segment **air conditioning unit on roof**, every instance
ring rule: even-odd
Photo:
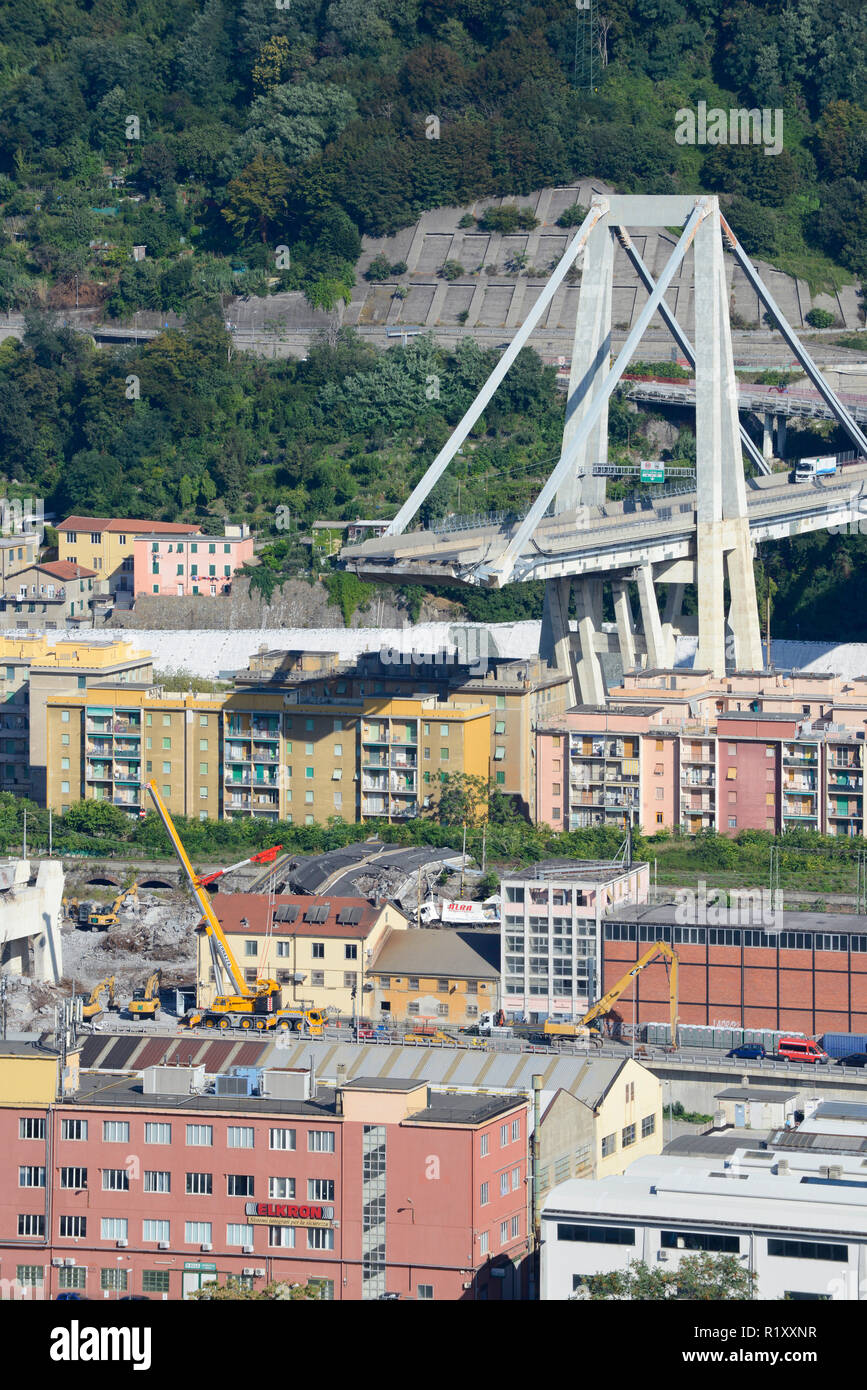
[[[166,1250],[170,1249],[170,1242],[166,1241],[160,1241],[158,1244],[158,1248],[161,1250]]]

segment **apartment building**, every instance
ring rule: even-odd
[[[39,631],[78,626],[91,620],[95,571],[67,561],[52,561],[31,564],[18,571],[3,584],[0,608],[3,624],[27,631]]]
[[[214,908],[248,984],[259,978],[275,979],[282,987],[281,1003],[319,1009],[346,1017],[368,1013],[372,982],[369,976],[371,962],[381,944],[393,933],[402,935],[408,921],[394,905],[384,900],[373,903],[364,898],[237,893],[214,895]],[[215,978],[207,933],[202,925],[197,930],[197,1003],[206,1007],[221,990]]]
[[[5,593],[8,580],[22,570],[38,562],[41,537],[41,526],[39,531],[25,531],[10,535],[0,535],[0,582]]]
[[[440,702],[433,696],[410,699],[368,696],[301,703],[290,694],[253,690],[234,693],[225,698],[223,734],[225,747],[224,804],[226,817],[252,815],[304,824],[323,823],[333,815],[352,822],[373,819],[401,820],[413,817],[435,804],[443,780],[448,773],[488,777],[490,709],[482,702],[467,706]]]
[[[135,595],[155,595],[177,597],[203,595],[214,597],[230,592],[233,575],[254,558],[254,542],[245,526],[245,534],[214,537],[193,531],[181,537],[154,531],[133,536],[133,591]]]
[[[0,786],[46,804],[47,732],[47,703],[51,695],[83,691],[94,681],[110,679],[120,684],[152,679],[151,653],[137,650],[127,641],[101,642],[86,638],[63,638],[53,643],[36,635],[0,636]]]
[[[502,659],[480,651],[474,661],[465,649],[478,643],[478,633],[456,629],[460,641],[439,653],[389,651],[362,654],[356,661],[342,662],[333,653],[268,652],[251,659],[249,670],[235,677],[238,689],[284,689],[287,702],[325,705],[381,697],[431,699],[456,707],[489,706],[490,712],[488,755],[491,781],[496,789],[513,800],[518,809],[532,816],[536,805],[535,728],[565,712],[568,704],[568,682],[563,674],[550,670],[537,659]]]
[[[579,707],[537,733],[537,796],[543,822],[559,829],[604,824],[639,824],[649,833],[673,826],[694,834],[708,829],[730,834],[749,827],[779,833],[796,825],[834,835],[861,836],[864,832],[864,748],[866,711],[863,705],[836,703],[810,721],[794,712],[759,709],[708,711],[705,723],[665,706]]]
[[[98,577],[100,590],[117,597],[125,595],[130,601],[134,594],[134,543],[137,536],[174,537],[197,534],[199,528],[193,524],[156,522],[146,519],[89,517],[72,515],[58,525],[58,560],[81,565],[94,571]]]
[[[505,876],[501,882],[501,1004],[507,1015],[537,1021],[556,1015],[571,1017],[583,1014],[602,991],[602,917],[629,904],[646,903],[649,886],[649,864],[558,860],[543,862],[526,871]]]
[[[220,817],[222,696],[162,693],[150,683],[117,682],[112,680],[89,683],[82,693],[52,696],[46,701],[47,729],[47,805],[62,812],[78,800],[104,800],[133,814],[149,803],[145,785],[153,778],[172,813],[203,819]]]

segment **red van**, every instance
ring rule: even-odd
[[[829,1055],[814,1041],[806,1038],[780,1037],[777,1048],[777,1056],[786,1061],[806,1063],[829,1063]]]

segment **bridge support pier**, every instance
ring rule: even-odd
[[[579,696],[582,704],[601,705],[605,703],[605,688],[600,661],[596,648],[596,635],[601,629],[602,601],[602,580],[594,577],[578,577],[574,582],[574,593],[578,628],[577,635],[576,672]]]
[[[777,416],[776,425],[776,456],[781,460],[785,459],[787,440],[787,417],[781,414]]]
[[[774,456],[774,442],[773,437],[774,417],[771,413],[765,412],[763,422],[762,452],[764,458],[770,461]]]
[[[569,673],[568,701],[570,706],[578,701],[578,684],[573,639],[569,625],[569,608],[572,584],[571,578],[548,581],[545,586],[544,602],[540,636],[540,656],[551,669]]]
[[[668,584],[663,617],[663,637],[666,657],[664,665],[670,668],[674,666],[676,647],[676,624],[682,613],[683,597],[685,587],[683,583]]]
[[[648,664],[652,667],[663,667],[667,665],[667,649],[663,634],[653,576],[653,565],[646,561],[636,572],[643,629],[645,638]]]
[[[625,579],[615,579],[612,583],[615,613],[620,651],[624,671],[636,669],[635,629],[628,584]]]

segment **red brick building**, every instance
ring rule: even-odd
[[[732,1021],[743,1027],[795,1031],[818,1036],[826,1031],[867,1032],[867,918],[846,914],[785,912],[781,931],[776,931],[768,905],[743,902],[729,908],[709,906],[688,911],[677,905],[620,909],[603,922],[603,988],[610,989],[652,942],[661,939],[671,945],[679,957],[679,1016],[681,1024],[713,1025]],[[663,964],[655,962],[644,969],[616,1006],[624,1021],[632,1023],[634,991],[639,1022],[669,1021],[669,980]]]
[[[252,1283],[322,1281],[324,1296],[335,1299],[375,1299],[387,1294],[423,1300],[509,1299],[521,1296],[519,1267],[528,1250],[528,1104],[524,1099],[476,1094],[434,1095],[422,1081],[354,1078],[326,1088],[305,1072],[269,1071],[267,1090],[297,1090],[298,1097],[156,1093],[150,1086],[200,1087],[201,1068],[154,1068],[158,1076],[82,1072],[76,1093],[53,1103],[21,1104],[20,1075],[26,1045],[4,1043],[18,1096],[0,1083],[0,1144],[6,1154],[0,1190],[0,1276],[29,1290],[26,1296],[50,1299],[69,1289],[94,1299],[144,1294],[153,1299],[181,1299],[207,1281],[232,1275]]]

